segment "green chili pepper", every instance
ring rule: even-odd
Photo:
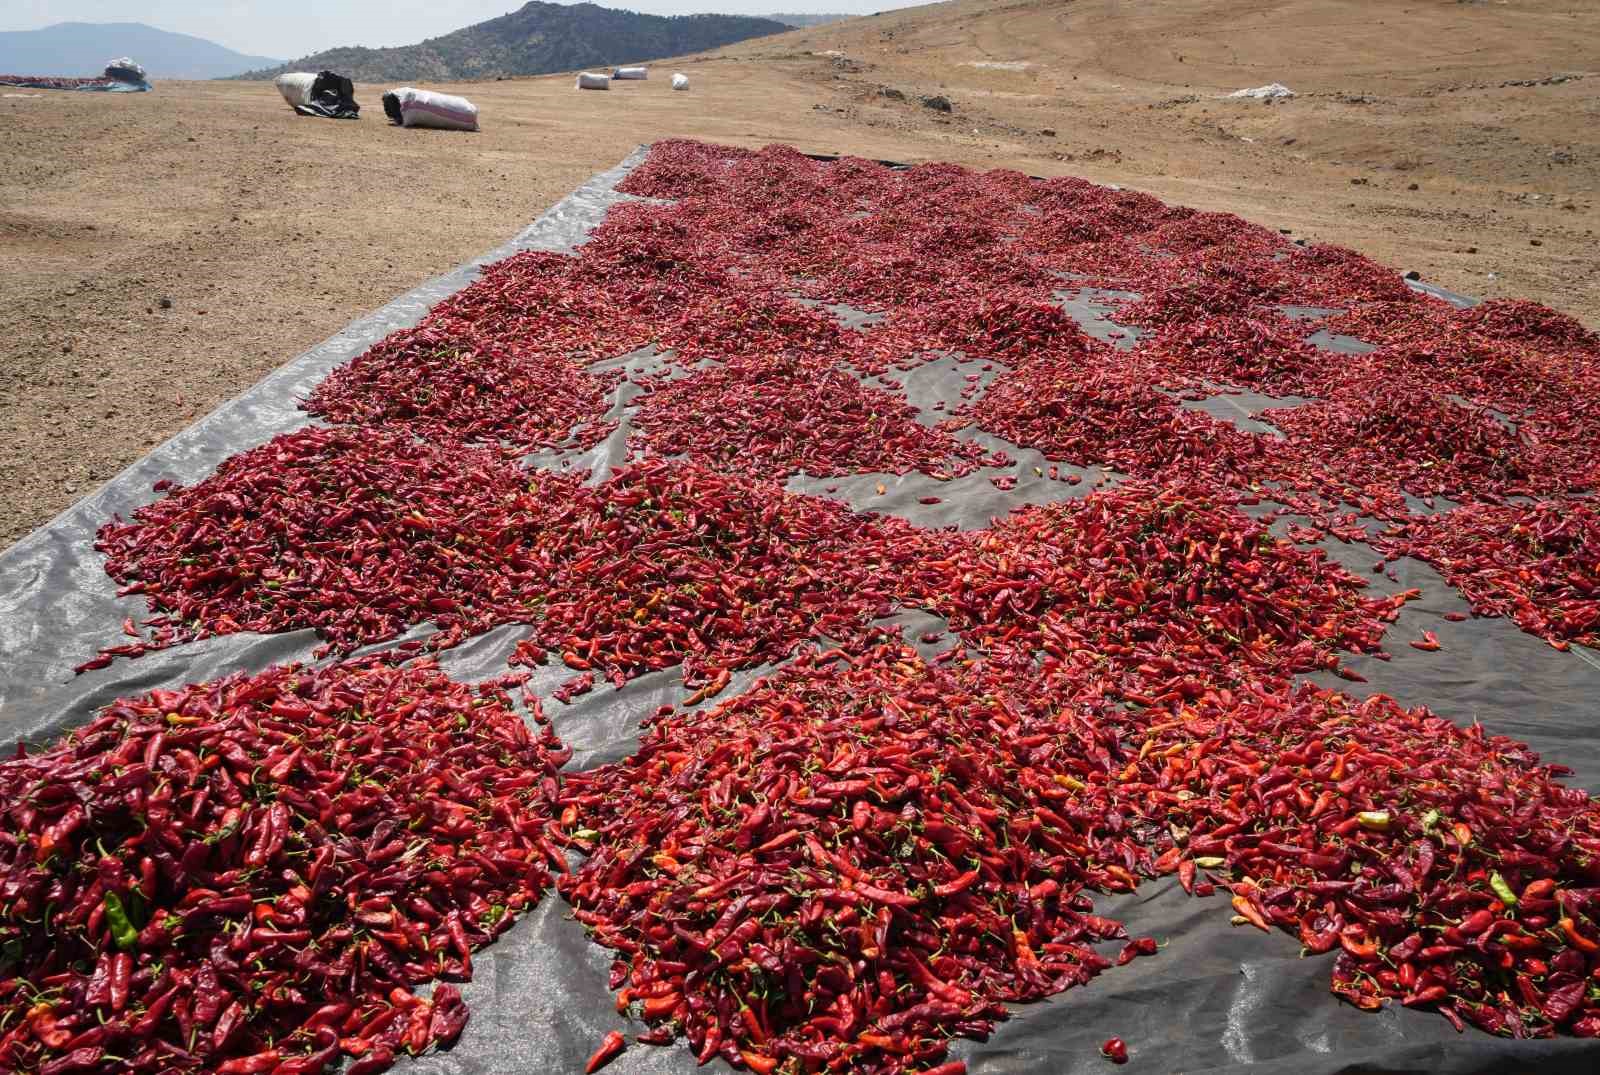
[[[1520,900],[1517,895],[1496,870],[1489,875],[1489,884],[1498,899],[1508,907],[1515,907]]]
[[[124,950],[132,949],[137,943],[139,932],[130,921],[121,899],[115,892],[107,892],[104,899],[105,917],[110,928],[112,938],[117,947]]]
[[[1357,820],[1362,827],[1375,831],[1387,831],[1390,826],[1391,816],[1387,810],[1379,810],[1375,811],[1362,811],[1357,814]]]

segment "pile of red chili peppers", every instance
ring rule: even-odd
[[[1519,744],[1375,697],[1363,702],[1309,686],[1293,691],[1205,692],[1159,722],[1137,721],[1125,743],[1138,749],[1106,795],[1165,828],[1162,869],[1175,869],[1187,889],[1208,869],[1230,888],[1238,917],[1264,930],[1275,926],[1297,935],[1306,953],[1335,952],[1332,990],[1363,1009],[1378,1009],[1388,997],[1408,1006],[1432,1006],[1459,1027],[1464,1021],[1510,1036],[1600,1035],[1600,1011],[1588,989],[1600,963],[1599,813],[1587,794],[1555,783],[1561,769],[1543,766]]]
[[[710,713],[664,714],[650,725],[640,752],[618,764],[568,777],[563,795],[574,821],[561,838],[589,854],[582,868],[558,882],[597,941],[620,952],[613,978],[619,1009],[634,1006],[663,1042],[682,1031],[702,1063],[717,1055],[750,1069],[912,1071],[943,1059],[949,1035],[987,1036],[1007,1001],[1036,999],[1087,981],[1111,964],[1089,944],[1128,936],[1120,924],[1096,916],[1084,886],[1134,888],[1136,864],[1116,842],[1097,839],[1095,816],[1055,812],[1075,782],[1053,763],[1079,754],[1092,727],[1071,722],[1029,723],[996,701],[980,699],[900,645],[883,645],[853,656],[839,650],[798,659],[781,673]],[[1130,943],[1131,955],[1154,953],[1154,941]]]
[[[649,719],[637,754],[593,771],[558,773],[567,751],[526,731],[501,684],[476,691],[448,681],[409,644],[373,661],[279,670],[118,702],[60,746],[3,764],[0,1063],[62,1075],[112,1067],[301,1074],[352,1054],[358,1075],[459,1034],[466,1010],[448,985],[422,1000],[415,986],[470,974],[470,955],[539,897],[552,865],[580,923],[617,955],[611,983],[648,1043],[687,1039],[696,1056],[763,1073],[961,1071],[948,1040],[988,1035],[1008,1004],[1077,986],[1158,946],[1093,913],[1093,898],[1170,874],[1197,897],[1226,888],[1238,923],[1286,931],[1331,960],[1333,992],[1366,1009],[1391,1000],[1509,1036],[1600,1035],[1600,809],[1521,745],[1378,696],[1365,700],[1295,682],[1356,652],[1388,659],[1385,634],[1416,591],[1382,597],[1308,544],[1327,535],[1431,563],[1480,616],[1503,616],[1557,646],[1600,645],[1600,340],[1568,317],[1519,301],[1456,310],[1360,255],[1081,180],[923,164],[912,168],[663,141],[619,188],[630,195],[574,254],[520,253],[326,379],[305,403],[326,425],[284,434],[101,530],[108,571],[153,614],[83,667],[214,634],[313,628],[339,653],[428,624],[437,649],[507,623],[527,626],[511,662],[570,667],[559,700],[677,666],[692,698]],[[986,471],[997,489],[1017,486],[1011,456],[968,438],[977,430],[1060,463],[1113,470],[1081,499],[1019,510],[979,531],[932,530],[782,488],[785,479],[891,473],[942,481]],[[960,394],[921,412],[888,376],[952,354],[973,367]],[[928,660],[873,623],[905,608],[942,615],[956,637]],[[1092,340],[1059,301],[1065,291],[1108,291],[1126,348]],[[1267,433],[1183,406],[1240,390],[1300,398],[1257,414]],[[572,461],[615,431],[630,458],[605,474],[527,464],[531,451]],[[612,360],[649,344],[660,365],[628,388]],[[708,711],[690,708],[762,663],[778,670]],[[1350,355],[1311,343],[1314,331],[1357,336],[1377,349]],[[614,1034],[598,1044],[591,1071],[627,1045]],[[1139,1041],[1110,1038],[1107,1058],[1138,1057]],[[878,316],[843,325],[836,304]]]
[[[917,469],[943,479],[971,472],[984,454],[978,446],[917,422],[915,412],[902,398],[861,383],[856,377],[827,363],[769,357],[736,359],[663,384],[647,395],[636,419],[641,445],[654,455],[682,456],[726,473],[781,480],[796,472],[827,476],[877,471],[901,473]]]
[[[1557,500],[1528,504],[1472,505],[1430,518],[1414,520],[1381,535],[1375,545],[1391,557],[1411,556],[1435,566],[1461,592],[1478,614],[1506,616],[1527,631],[1544,637],[1559,649],[1573,642],[1600,648],[1600,602],[1600,516],[1591,500]]]
[[[1082,499],[1016,512],[970,540],[953,543],[947,560],[919,559],[907,570],[906,601],[936,611],[988,652],[1024,655],[1038,652],[1071,664],[1081,678],[1119,687],[1122,696],[1146,705],[1192,697],[1203,685],[1337,668],[1339,652],[1380,652],[1383,633],[1412,593],[1389,597],[1364,597],[1365,582],[1328,560],[1322,552],[1273,538],[1263,524],[1191,487],[1129,482]]]
[[[390,638],[416,623],[435,622],[447,640],[530,616],[543,591],[537,539],[549,517],[564,512],[577,481],[549,474],[533,478],[492,450],[418,440],[404,429],[310,428],[284,435],[230,459],[211,477],[191,487],[169,487],[164,498],[102,528],[96,545],[125,594],[144,594],[157,615],[146,622],[147,638],[129,621],[124,630],[136,640],[110,649],[84,667],[213,634],[314,628],[341,650]]]
[[[0,763],[6,826],[0,845],[0,1028],[0,1066],[52,1074],[116,1070],[314,1075],[355,1056],[346,1073],[381,1072],[400,1054],[455,1040],[468,1020],[459,992],[446,984],[424,999],[411,990],[439,978],[470,979],[473,950],[502,933],[548,886],[548,861],[564,864],[544,835],[557,768],[568,755],[552,735],[532,738],[501,687],[467,689],[422,662],[405,670],[371,662],[316,668],[284,667],[116,702],[55,748]]]
[[[809,637],[862,640],[872,618],[889,613],[893,591],[888,579],[894,560],[916,554],[918,534],[903,522],[855,514],[836,502],[786,493],[773,485],[736,478],[688,464],[649,460],[618,471],[597,489],[573,491],[562,527],[551,529],[539,557],[553,566],[547,601],[535,626],[535,638],[519,644],[513,663],[542,663],[552,649],[573,670],[601,673],[619,687],[635,675],[681,664],[689,686],[726,679],[729,670],[781,659]]]

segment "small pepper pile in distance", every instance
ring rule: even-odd
[[[1365,597],[1366,582],[1328,560],[1323,552],[1272,537],[1263,524],[1196,486],[1160,486],[1129,482],[1082,499],[1016,511],[940,560],[916,560],[906,572],[907,600],[945,616],[970,640],[992,651],[1020,649],[1082,663],[1098,675],[1120,674],[1124,697],[1148,701],[1150,692],[1181,697],[1202,682],[1338,668],[1338,652],[1378,652],[1384,632],[1410,595]]]
[[[458,990],[446,984],[424,1000],[411,989],[430,980],[471,978],[472,955],[541,898],[556,849],[543,838],[558,766],[569,754],[549,732],[534,740],[498,685],[470,690],[423,663],[402,671],[376,662],[309,668],[289,666],[119,701],[54,748],[0,763],[6,829],[0,844],[0,1067],[47,1072],[200,1072],[314,1075],[358,1056],[345,1072],[366,1075],[387,1069],[397,1055],[455,1040],[468,1018]]]
[[[1273,395],[1292,395],[1318,387],[1328,363],[1345,361],[1344,356],[1329,356],[1304,341],[1299,328],[1289,321],[1276,317],[1220,315],[1199,320],[1184,320],[1173,323],[1141,343],[1138,357],[1178,388],[1190,386],[1198,379]]]
[[[1540,491],[1527,443],[1486,410],[1458,403],[1435,392],[1415,390],[1403,385],[1373,386],[1360,406],[1352,406],[1348,396],[1266,411],[1260,418],[1292,438],[1304,456],[1299,466],[1329,487],[1345,490],[1347,499],[1357,499],[1361,491],[1388,485],[1419,496],[1447,496],[1457,498],[1497,498]],[[1337,460],[1339,466],[1325,466],[1328,460]]]
[[[574,441],[584,447],[604,434],[600,426],[616,376],[594,376],[581,368],[590,361],[626,352],[649,342],[650,334],[632,323],[614,298],[576,280],[580,267],[571,257],[528,251],[488,267],[480,279],[433,308],[419,326],[389,336],[324,379],[305,401],[305,410],[335,423],[368,426],[403,424],[434,438],[509,445],[513,455]]]
[[[658,456],[682,456],[720,472],[781,481],[795,472],[826,476],[872,471],[902,473],[916,469],[944,479],[972,472],[985,453],[979,446],[955,439],[950,433],[918,423],[915,412],[902,397],[864,385],[855,377],[839,369],[766,357],[733,360],[660,385],[643,397],[634,420],[639,433],[636,446]]]
[[[1201,467],[1231,476],[1250,470],[1251,460],[1268,450],[1261,438],[1199,412],[1181,409],[1177,400],[1153,387],[1154,374],[1138,368],[1097,368],[1093,360],[1071,366],[1046,360],[1035,360],[1000,376],[969,410],[980,428],[1041,452],[1047,458],[1080,466],[1107,465],[1131,474],[1150,475],[1168,469]]]

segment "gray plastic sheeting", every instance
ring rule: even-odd
[[[1225,900],[1191,900],[1169,879],[1146,883],[1137,894],[1100,900],[1097,909],[1166,944],[1160,956],[1109,971],[1087,986],[1018,1010],[987,1043],[958,1042],[953,1049],[977,1073],[1104,1072],[1098,1045],[1113,1034],[1127,1039],[1136,1069],[1152,1071],[1250,1070],[1298,1075],[1358,1071],[1479,1072],[1521,1069],[1586,1072],[1600,1068],[1600,1048],[1580,1041],[1508,1042],[1473,1031],[1457,1036],[1440,1017],[1393,1007],[1367,1015],[1335,999],[1327,990],[1331,957],[1301,959],[1291,937],[1230,928]],[[328,372],[392,331],[416,324],[430,306],[470,283],[484,264],[526,249],[571,251],[623,196],[613,188],[643,157],[643,148],[574,192],[502,248],[408,293],[286,365],[238,398],[169,441],[0,557],[0,740],[41,739],[85,720],[94,708],[120,696],[309,657],[317,642],[310,631],[209,639],[74,677],[69,669],[114,639],[123,617],[144,613],[140,598],[118,599],[91,545],[100,524],[154,499],[149,487],[158,478],[199,481],[230,455],[309,423],[296,403]],[[1426,566],[1407,560],[1394,565],[1395,580],[1368,572],[1376,555],[1329,539],[1328,552],[1385,591],[1418,585],[1424,592],[1389,633],[1392,662],[1351,658],[1374,689],[1520,739],[1576,770],[1576,784],[1600,788],[1600,746],[1593,731],[1592,700],[1600,695],[1600,661],[1588,652],[1559,653],[1502,620],[1444,621],[1466,604]],[[397,1071],[471,1074],[576,1072],[607,1030],[626,1028],[606,986],[611,953],[591,943],[553,893],[475,960],[476,979],[462,988],[473,1018],[456,1047],[399,1064]],[[945,483],[917,474],[791,479],[790,489],[835,496],[862,510],[890,512],[922,525],[977,529],[1018,506],[1082,496],[1119,477],[1100,468],[1057,467],[1033,452],[970,429],[964,435],[1010,455],[1010,464]],[[640,718],[685,696],[676,668],[546,708],[559,735],[574,747],[573,771],[624,758],[636,748]],[[1000,371],[947,356],[875,382],[902,394],[932,423]],[[459,680],[499,675],[524,627],[492,631],[441,655],[441,665]],[[585,452],[529,457],[534,465],[607,470],[625,458],[628,411],[638,387],[623,381],[613,408],[620,434]],[[1062,304],[1094,334],[1127,347],[1134,337],[1104,319],[1117,295],[1065,292]],[[631,1047],[608,1070],[621,1074],[696,1070],[686,1047]],[[1202,408],[1242,424],[1264,407],[1298,402],[1231,393]],[[634,376],[661,370],[660,358],[649,348],[611,360]],[[895,616],[909,640],[945,625],[924,613]],[[537,670],[529,686],[545,698],[572,673],[557,667]],[[1424,654],[1403,643],[1434,629],[1444,649]],[[731,697],[771,669],[740,673],[722,698]],[[1318,340],[1330,349],[1357,352],[1360,340]],[[833,310],[849,326],[871,322],[858,311]],[[1002,492],[989,479],[1006,473],[1017,478],[1015,488]],[[944,643],[918,645],[930,656]]]

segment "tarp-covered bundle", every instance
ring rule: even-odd
[[[354,87],[350,78],[325,70],[315,75],[306,72],[286,73],[274,79],[274,85],[297,114],[324,118],[358,119],[360,108],[354,98]]]
[[[673,73],[671,80],[671,88],[676,91],[685,91],[689,89],[689,80],[687,76],[681,73]]]
[[[611,77],[616,80],[644,80],[648,78],[648,69],[643,66],[621,66],[614,70]]]
[[[479,129],[477,107],[463,97],[408,87],[402,87],[382,95],[382,102],[385,113],[394,124],[405,127],[424,127],[450,130],[475,131]]]
[[[105,78],[119,82],[131,84],[143,84],[147,81],[145,68],[127,56],[111,60],[104,69]]]
[[[611,78],[605,74],[592,72],[582,72],[577,75],[575,88],[581,90],[609,90]]]

